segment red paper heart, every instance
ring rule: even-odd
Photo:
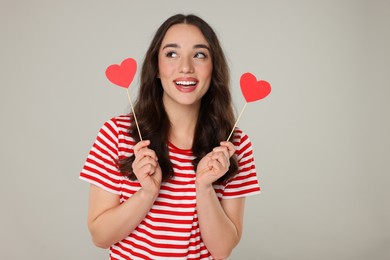
[[[121,64],[119,65],[115,64],[111,65],[107,68],[105,73],[107,78],[114,84],[124,88],[129,88],[130,85],[135,75],[137,68],[137,64],[135,60],[131,58],[126,58],[128,59],[123,60]]]
[[[268,82],[263,80],[257,81],[256,77],[253,74],[249,73],[245,73],[241,76],[240,80],[240,84],[242,93],[244,97],[247,102],[251,102],[259,100],[264,98],[269,95],[271,91],[271,87],[269,83]]]

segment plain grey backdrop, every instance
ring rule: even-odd
[[[0,259],[108,259],[108,251],[93,247],[87,228],[88,185],[77,178],[100,126],[109,118],[130,111],[125,91],[109,83],[104,74],[106,67],[127,57],[134,57],[140,65],[147,47],[157,27],[167,18],[176,13],[194,13],[202,17],[213,26],[219,36],[229,61],[236,113],[245,105],[239,86],[239,76],[247,71],[269,81],[274,89],[267,99],[247,105],[239,124],[252,138],[262,194],[247,198],[243,239],[229,259],[301,260],[322,259],[345,260],[390,260],[390,137],[390,76],[390,1],[277,1],[124,1],[36,1],[0,0],[0,64],[1,108]],[[130,89],[134,99],[138,93],[138,72]]]

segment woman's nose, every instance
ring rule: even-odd
[[[192,59],[188,57],[184,57],[181,59],[180,68],[180,72],[183,73],[192,73],[194,72],[194,68],[192,63]]]

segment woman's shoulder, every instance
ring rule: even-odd
[[[239,159],[244,156],[248,154],[251,154],[253,150],[252,143],[248,135],[241,129],[236,127],[233,135],[232,142],[234,145],[236,149],[236,155],[237,153]]]
[[[131,124],[131,115],[129,114],[123,114],[125,115],[121,115],[115,116],[113,117],[106,121],[116,124],[119,128],[119,126],[126,127],[128,128]]]
[[[127,153],[131,152],[132,147],[135,145],[135,141],[129,131],[131,126],[132,118],[131,114],[126,114],[122,115],[115,116],[107,120],[104,124],[99,133],[104,136],[104,138],[110,141],[113,145],[119,149],[119,153]]]
[[[120,115],[112,117],[104,122],[104,123],[100,130],[100,133],[103,134],[108,137],[110,136],[113,139],[115,139],[120,142],[122,138],[128,138],[129,133],[129,129],[131,125],[131,116],[130,114],[126,114],[124,115]]]
[[[124,115],[120,115],[112,117],[104,122],[103,128],[104,127],[108,127],[112,128],[113,133],[114,132],[128,132],[128,130],[131,125],[131,116],[130,114],[126,114]]]
[[[234,130],[233,136],[232,139],[231,139],[234,144],[239,145],[245,142],[250,142],[250,140],[248,134],[240,128],[238,127],[237,126]]]

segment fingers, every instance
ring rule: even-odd
[[[220,146],[213,149],[211,158],[215,160],[219,160],[222,163],[228,161],[230,157],[229,154],[228,149],[225,147]]]
[[[233,156],[233,155],[236,151],[235,147],[233,143],[228,141],[222,141],[224,142],[220,142],[220,144],[222,147],[226,147],[228,151],[229,155],[229,157]]]
[[[135,159],[132,164],[133,170],[137,177],[143,177],[147,175],[152,175],[155,173],[156,169],[158,166],[158,159],[154,151],[146,147],[150,144],[150,140],[143,140],[145,141],[141,141],[135,145],[133,149],[134,151]]]
[[[230,165],[230,157],[235,153],[235,149],[234,145],[230,142],[221,142],[221,146],[215,147],[212,152],[208,155],[210,159],[207,164],[208,167],[213,171],[215,175],[225,174],[228,170]]]
[[[148,140],[144,140],[139,142],[133,147],[134,154],[136,158],[140,158],[145,156],[149,156],[156,160],[157,160],[157,157],[154,151],[150,149],[147,148],[147,147],[150,143],[150,141]]]
[[[158,167],[158,162],[154,159],[148,156],[146,156],[137,161],[135,160],[133,164],[133,171],[136,173],[140,174],[144,174],[153,175],[155,172],[157,165]]]
[[[217,160],[222,166],[229,167],[230,163],[229,158],[235,153],[235,149],[234,145],[230,142],[221,142],[221,146],[217,147],[214,148],[212,152],[211,158],[214,160]]]

